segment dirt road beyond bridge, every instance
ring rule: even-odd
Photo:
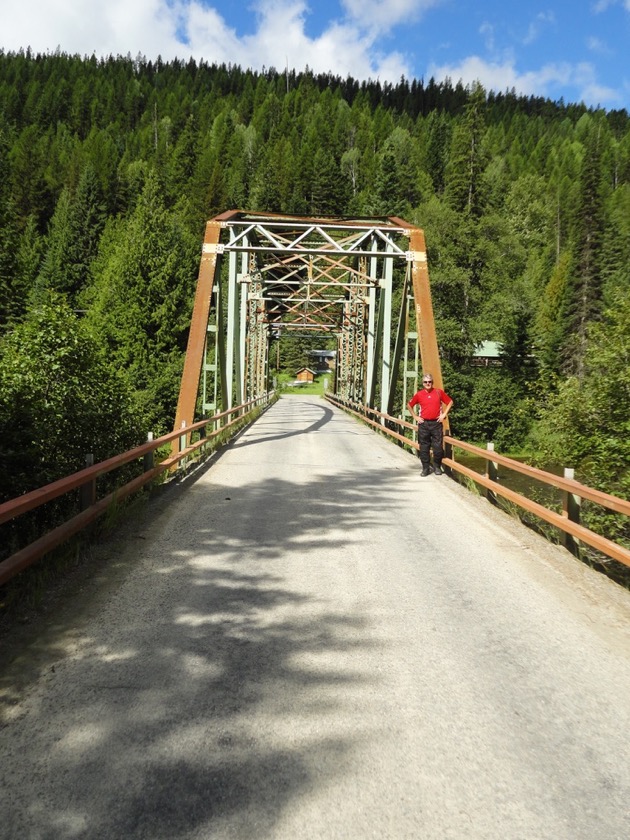
[[[166,489],[99,549],[98,575],[53,614],[0,674],[4,719],[0,734],[0,837],[4,840],[215,840],[495,840],[627,840],[630,836],[630,595],[444,476],[421,478],[417,459],[317,397],[284,396],[217,456],[178,486]]]

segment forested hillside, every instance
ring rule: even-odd
[[[404,81],[395,86],[305,73],[252,72],[194,63],[0,53],[0,430],[5,468],[0,483],[1,500],[82,466],[83,452],[94,451],[97,459],[144,440],[147,430],[166,432],[174,415],[205,220],[229,208],[315,215],[398,215],[424,228],[445,383],[456,402],[453,433],[468,440],[494,439],[500,451],[529,448],[531,455],[576,466],[581,479],[628,498],[630,486],[630,119],[625,111],[609,113],[511,94],[489,95],[480,87]],[[484,340],[502,345],[502,366],[489,369],[471,367],[473,348]]]

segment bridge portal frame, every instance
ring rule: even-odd
[[[432,372],[438,388],[443,384],[433,313],[424,231],[398,217],[360,218],[321,218],[230,210],[207,221],[174,430],[191,426],[197,409],[212,413],[257,397],[267,389],[270,337],[282,330],[311,330],[338,337],[336,392],[339,396],[374,408],[377,401],[382,412],[391,415],[400,366],[403,361],[403,414],[407,413],[406,402],[418,386],[418,363]],[[397,271],[402,291],[400,309],[392,347],[392,305]],[[227,270],[221,265],[227,255]]]

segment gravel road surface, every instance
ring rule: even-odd
[[[407,840],[628,840],[630,836],[630,593],[593,572],[444,476],[421,478],[417,459],[316,397],[285,396],[198,473],[164,491],[100,548],[100,573],[1,666],[0,689],[5,714],[0,734],[0,837],[12,840],[236,839],[241,840]]]

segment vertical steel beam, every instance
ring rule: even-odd
[[[429,370],[433,375],[435,384],[438,388],[443,385],[431,297],[424,232],[418,228],[412,228],[410,236],[410,249],[409,258],[412,264],[412,281],[414,296],[419,345],[423,370]]]
[[[382,373],[382,363],[380,366],[377,362],[382,360],[382,352],[383,332],[385,297],[383,293],[382,280],[380,281],[377,297],[377,307],[375,323],[374,362],[373,371],[373,379],[371,385],[372,389],[370,395],[370,399],[369,406],[375,407],[376,400],[380,393],[378,387],[380,383],[379,373]]]
[[[349,394],[350,399],[356,402],[364,402],[366,394],[365,362],[366,352],[366,328],[364,291],[359,280],[354,276],[350,286],[348,306],[348,317],[346,321],[346,327],[348,334],[349,366],[348,376]]]
[[[420,355],[413,292],[407,283],[405,311],[404,361],[402,407],[402,418],[411,418],[411,413],[407,407],[407,403],[411,397],[419,388],[419,367]]]
[[[207,223],[205,233],[190,330],[173,430],[181,429],[183,421],[189,427],[193,422],[206,341],[206,334],[213,286],[218,257],[218,245],[222,224],[214,219]],[[173,451],[179,451],[178,441],[173,441]]]
[[[368,326],[366,370],[366,391],[365,402],[369,407],[374,408],[374,403],[376,390],[377,372],[376,360],[377,350],[377,324],[376,320],[378,261],[376,257],[369,257],[369,277],[373,282],[370,286],[368,294]],[[372,243],[372,249],[375,253],[378,246],[375,238]]]
[[[264,321],[265,307],[262,277],[259,271],[250,272],[248,316],[248,354],[247,358],[248,378],[248,392],[247,396],[249,399],[259,396],[267,390],[268,329]]]
[[[246,252],[241,255],[241,268],[239,288],[238,309],[236,316],[238,320],[238,330],[235,338],[236,362],[236,371],[235,375],[236,385],[236,399],[237,405],[242,405],[245,401],[246,388],[245,383],[245,362],[247,335],[247,283],[249,279],[248,268],[250,255]]]
[[[341,393],[344,398],[351,400],[355,399],[356,389],[353,379],[355,371],[354,365],[355,355],[355,318],[356,314],[354,302],[354,294],[351,289],[349,297],[343,304],[343,318],[340,341],[341,345],[340,364]]]
[[[239,291],[237,281],[237,260],[238,256],[236,252],[230,251],[229,259],[227,318],[226,365],[226,402],[223,409],[232,409],[235,390],[235,361],[236,357],[235,346],[237,338],[238,320],[238,297]],[[230,229],[230,238],[234,240],[234,231]]]
[[[380,409],[382,413],[387,413],[389,402],[391,367],[391,333],[392,311],[393,262],[391,258],[384,259],[384,274],[381,295],[383,299],[383,317],[381,347],[382,358],[381,363],[381,390]],[[386,249],[391,252],[391,245]]]
[[[377,331],[379,327],[377,319],[377,290],[376,285],[371,285],[369,289],[367,298],[368,316],[368,334],[366,350],[366,387],[365,402],[369,407],[374,408],[374,404],[376,391],[377,377],[378,372],[376,362],[378,343],[378,335]]]
[[[202,398],[201,409],[203,414],[216,412],[219,394],[219,335],[218,322],[220,322],[220,291],[219,284],[215,282],[212,292],[213,304],[210,311],[207,327],[202,373]],[[212,321],[214,315],[214,324]]]
[[[226,335],[224,319],[224,309],[226,304],[221,286],[220,275],[217,282],[216,311],[216,333],[217,337],[216,354],[217,373],[221,397],[220,404],[216,406],[222,411],[227,408],[227,395],[228,389],[226,363]]]
[[[237,380],[237,385],[238,389],[237,400],[238,404],[242,405],[246,402],[247,388],[247,330],[248,308],[249,280],[249,255],[246,251],[242,256],[242,269],[243,281],[241,285],[240,306],[239,320],[240,324],[239,329],[238,354],[239,362],[239,374]]]
[[[396,335],[393,354],[390,380],[389,397],[387,409],[388,414],[393,414],[396,392],[400,371],[400,363],[407,345],[408,321],[409,272],[406,272],[403,284],[399,317],[396,330]],[[406,366],[407,358],[405,352],[405,368],[403,374],[403,395],[402,399],[403,413],[407,403],[406,394]]]

